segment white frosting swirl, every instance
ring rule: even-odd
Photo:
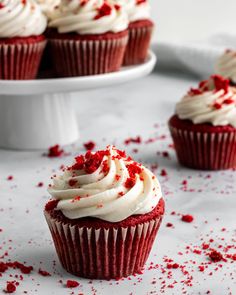
[[[63,175],[54,178],[53,185],[48,189],[53,198],[60,200],[57,207],[68,219],[75,219],[85,217],[94,217],[111,222],[118,222],[123,220],[132,215],[141,214],[145,214],[151,212],[157,205],[162,196],[160,185],[157,179],[151,171],[129,159],[130,158],[119,157],[117,151],[114,147],[109,147],[109,155],[104,156],[103,160],[97,170],[90,175],[83,170],[66,170]],[[141,171],[140,174],[135,174],[133,186],[127,188],[126,181],[130,178],[129,165],[139,165]],[[108,165],[108,170],[105,174],[102,168],[105,160]],[[69,183],[72,180],[76,182],[72,187]]]
[[[55,10],[59,5],[61,1],[62,0],[36,0],[36,1],[40,6],[42,10],[49,19],[51,19],[53,16]]]
[[[194,124],[203,123],[210,123],[214,126],[220,126],[231,125],[236,127],[236,95],[234,89],[229,86],[226,92],[225,89],[220,89],[216,90],[213,85],[213,89],[204,90],[198,89],[199,93],[193,94],[194,90],[190,90],[190,92],[185,96],[182,99],[176,106],[176,113],[180,119],[187,119],[191,120]],[[207,82],[212,83],[212,81],[210,80]]]
[[[75,32],[82,35],[87,34],[102,34],[107,32],[111,32],[115,33],[123,31],[127,29],[128,25],[128,19],[127,15],[122,8],[116,9],[112,2],[107,1],[103,0],[62,0],[60,5],[53,15],[52,19],[49,23],[49,26],[57,29],[59,33],[64,33]],[[103,14],[99,14],[99,11],[104,12]]]
[[[144,1],[132,0],[112,0],[119,5],[123,6],[128,15],[129,21],[130,22],[132,22],[140,20],[150,19],[150,5],[148,1],[149,0]]]
[[[0,38],[24,37],[35,36],[41,35],[45,30],[47,25],[47,21],[45,16],[42,12],[39,6],[32,0],[24,0],[26,1],[18,0],[2,0],[0,3]]]
[[[224,77],[229,78],[232,82],[236,83],[236,51],[230,50],[226,50],[224,54],[218,59],[216,66],[216,73]]]

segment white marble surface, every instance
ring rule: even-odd
[[[236,237],[235,215],[236,201],[236,177],[234,171],[220,172],[201,172],[182,168],[177,164],[173,149],[169,145],[171,141],[166,125],[167,120],[173,112],[174,104],[190,85],[196,82],[192,79],[182,76],[164,74],[154,74],[144,79],[121,86],[95,91],[74,94],[74,105],[78,113],[81,135],[80,143],[64,149],[71,154],[61,158],[51,159],[42,156],[42,152],[26,152],[0,151],[0,229],[0,257],[7,251],[9,255],[0,259],[0,261],[17,260],[34,266],[34,271],[29,275],[23,275],[24,279],[20,283],[15,294],[38,294],[42,295],[89,294],[105,295],[116,294],[128,295],[165,294],[206,294],[223,295],[236,293],[235,264],[231,259],[221,262],[208,265],[209,260],[206,254],[210,250],[192,251],[201,248],[201,244],[213,239],[210,247],[216,249],[221,245],[220,251],[225,254],[223,250],[226,245],[235,245]],[[62,269],[57,259],[42,211],[45,203],[49,196],[45,190],[51,175],[63,164],[70,163],[74,155],[83,151],[82,143],[94,139],[99,149],[110,143],[114,143],[120,148],[126,148],[127,152],[148,165],[158,164],[157,174],[162,185],[166,204],[166,215],[143,274],[119,281],[90,281],[73,277]],[[158,138],[154,143],[124,146],[123,142],[127,137],[141,135],[144,141],[153,138]],[[0,294],[2,293],[7,280],[13,280],[12,275],[20,272],[11,270],[0,276]],[[81,285],[74,289],[67,289],[62,285],[69,279],[76,279]],[[181,266],[177,269],[166,269],[165,255]],[[183,223],[179,214],[191,214],[195,217],[193,223]],[[43,278],[37,272],[39,268],[49,271],[53,276]],[[201,273],[197,267],[203,263],[209,266]],[[157,152],[169,151],[169,159],[157,153]],[[187,282],[188,276],[184,271],[185,269],[192,278],[190,287]],[[166,169],[168,175],[164,177],[160,175],[162,169]],[[189,181],[185,190],[181,183],[185,180]],[[13,181],[6,180],[9,175],[13,175]],[[44,182],[43,187],[37,187],[38,182]],[[166,226],[167,222],[174,224],[172,228]],[[236,249],[231,249],[229,253],[236,253]],[[138,148],[138,153],[133,153],[134,148]],[[170,215],[173,210],[177,215]]]

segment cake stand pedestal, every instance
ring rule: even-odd
[[[79,137],[79,130],[76,115],[71,102],[71,93],[80,91],[112,86],[130,81],[148,75],[154,68],[156,61],[154,53],[150,52],[147,60],[144,64],[130,67],[124,67],[118,72],[101,75],[89,76],[83,77],[43,79],[20,81],[0,80],[0,148],[25,150],[44,149],[56,144],[65,145],[71,144],[77,141]]]

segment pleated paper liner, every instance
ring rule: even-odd
[[[9,80],[22,80],[35,79],[37,75],[40,63],[44,49],[46,45],[46,40],[42,39],[38,41],[33,41],[32,43],[28,42],[22,42],[17,43],[17,41],[14,43],[9,42],[9,43],[0,41],[0,79]]]
[[[109,39],[96,38],[87,40],[83,38],[81,39],[52,38],[50,40],[51,53],[55,72],[60,77],[64,77],[83,76],[103,74],[118,71],[120,68],[123,62],[124,55],[128,40],[128,33],[126,30],[124,33],[116,35],[112,34],[116,37]]]
[[[227,130],[226,128],[222,128],[222,132],[219,131],[219,127],[216,128],[216,132],[212,132],[213,128],[211,128],[211,132],[207,132],[194,130],[190,130],[190,128],[177,127],[173,125],[173,120],[170,120],[169,125],[170,130],[174,143],[178,159],[181,164],[187,167],[195,169],[206,170],[220,170],[234,168],[236,167],[236,128],[231,127]]]
[[[129,29],[129,38],[123,64],[126,66],[139,64],[144,63],[147,57],[149,48],[150,46],[151,39],[154,26],[152,22],[148,20],[144,20],[146,21],[138,21],[130,24]]]
[[[52,217],[49,212],[45,212],[45,216],[50,229],[59,259],[63,267],[70,273],[77,276],[95,279],[114,279],[124,277],[141,272],[150,252],[158,230],[162,221],[163,213],[158,215],[153,219],[133,226],[123,227],[100,228],[79,226],[79,224],[73,225],[65,223]],[[164,211],[164,203],[162,199],[161,207],[163,206],[162,211]]]

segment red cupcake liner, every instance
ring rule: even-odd
[[[206,170],[220,170],[234,168],[236,167],[236,130],[232,129],[227,131],[225,130],[221,132],[217,129],[216,132],[206,132],[194,130],[189,130],[190,128],[185,129],[173,126],[170,120],[169,126],[170,130],[174,143],[178,159],[181,164],[187,167],[195,169]]]
[[[118,71],[122,64],[128,40],[127,31],[126,33],[117,38],[106,40],[99,39],[95,40],[90,39],[86,40],[83,37],[81,40],[77,39],[67,39],[63,38],[59,39],[55,38],[50,39],[50,43],[53,62],[56,74],[61,77],[84,76],[101,74]]]
[[[45,211],[45,216],[50,229],[58,256],[63,267],[70,273],[76,276],[94,279],[108,279],[126,277],[132,274],[141,272],[151,250],[153,243],[162,220],[162,214],[154,219],[134,226],[113,228],[92,228],[76,225],[66,224],[53,218],[49,213]]]
[[[0,79],[9,80],[22,80],[35,79],[37,75],[42,55],[46,44],[46,40],[40,40],[42,41],[31,43],[21,43],[17,44],[11,43],[0,43]]]
[[[136,22],[130,25],[129,30],[129,38],[124,58],[124,60],[123,64],[126,66],[139,64],[144,63],[147,57],[149,48],[150,46],[151,39],[154,26],[152,22],[150,21],[143,21],[143,22],[143,26],[140,26],[142,22]]]

